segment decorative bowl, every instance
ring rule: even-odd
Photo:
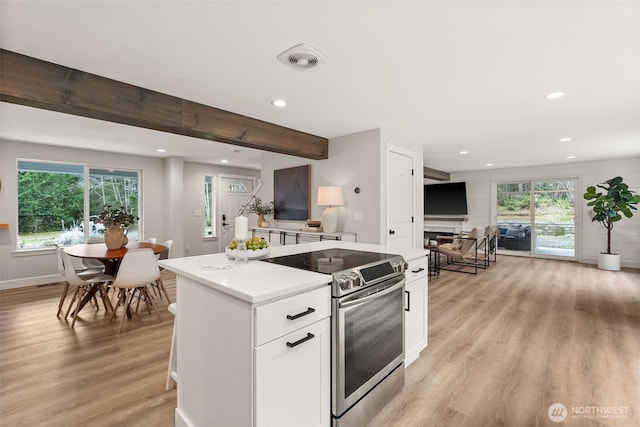
[[[255,259],[263,257],[269,254],[270,250],[270,246],[265,248],[255,250],[247,249],[247,259]],[[235,259],[237,251],[236,249],[230,249],[229,247],[225,247],[225,253],[229,258]]]
[[[307,224],[308,227],[318,227],[321,225],[321,221],[317,220],[307,220],[306,224]]]

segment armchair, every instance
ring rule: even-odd
[[[445,265],[440,267],[441,269],[472,274],[477,274],[479,268],[485,268],[487,260],[487,237],[484,233],[484,229],[476,227],[467,235],[462,235],[457,238],[451,243],[440,244],[438,248],[439,253],[446,256],[446,260]],[[473,271],[467,271],[468,267],[473,268]]]

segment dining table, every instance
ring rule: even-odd
[[[153,250],[154,254],[159,254],[169,249],[164,245],[146,242],[134,241],[129,241],[124,248],[112,249],[108,249],[105,243],[92,243],[78,244],[62,248],[70,256],[87,259],[93,259],[101,261],[105,266],[105,274],[116,277],[119,266],[122,259],[129,250],[148,248]],[[80,303],[79,310],[83,308],[94,296],[97,292],[99,288],[98,284],[93,284]]]

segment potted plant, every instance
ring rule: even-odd
[[[595,186],[588,186],[583,197],[585,200],[589,200],[588,206],[592,207],[595,214],[592,218],[592,222],[597,221],[601,223],[607,230],[607,250],[598,254],[598,268],[607,270],[616,271],[620,270],[620,255],[611,252],[611,236],[614,224],[619,221],[624,217],[631,218],[633,214],[632,210],[637,210],[634,205],[640,202],[640,195],[634,195],[634,191],[629,190],[628,185],[624,183],[622,178],[618,176]],[[599,192],[596,188],[604,190],[604,192]]]
[[[274,206],[274,202],[263,203],[259,197],[255,197],[253,202],[248,205],[248,213],[254,213],[258,215],[257,223],[258,227],[265,227],[269,225],[266,223],[265,218],[266,215],[272,215],[275,211]],[[263,225],[264,222],[268,225]]]
[[[126,211],[125,207],[115,208],[110,205],[105,205],[102,212],[98,215],[105,225],[105,233],[104,238],[107,249],[118,249],[125,246],[128,242],[126,231],[127,227],[139,219]]]

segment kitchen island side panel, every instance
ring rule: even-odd
[[[250,304],[215,290],[210,287],[178,274],[177,279],[178,380],[177,395],[176,425],[188,425],[192,427],[218,426],[251,426],[253,422],[253,369],[251,349],[253,345],[252,330],[252,312]]]

